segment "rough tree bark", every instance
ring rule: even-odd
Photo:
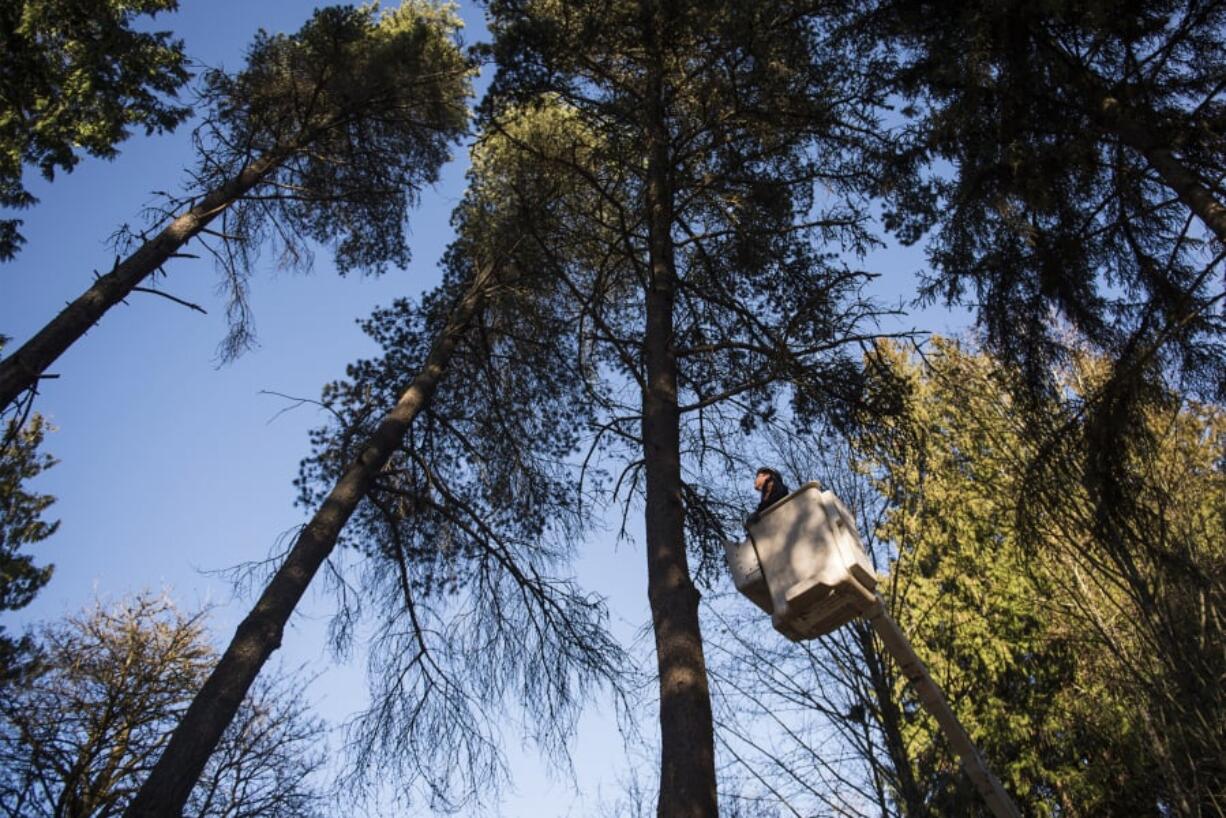
[[[671,238],[672,214],[667,125],[664,114],[659,64],[649,90],[648,179],[646,193],[649,228],[650,277],[646,301],[644,360],[646,371],[642,425],[646,483],[645,523],[649,598],[655,638],[660,691],[661,773],[657,815],[661,818],[712,818],[718,814],[716,788],[712,715],[698,609],[699,595],[690,575],[685,544],[680,453],[680,414],[677,391],[677,367],[673,331],[676,271]],[[649,29],[653,15],[646,14]]]
[[[35,386],[43,372],[94,325],[109,309],[132,293],[134,288],[160,268],[219,215],[264,179],[288,154],[269,154],[251,163],[227,183],[209,193],[195,206],[176,218],[160,232],[115,266],[110,272],[97,278],[93,284],[15,352],[0,362],[0,410],[6,408],[26,390]]]
[[[143,787],[124,813],[125,818],[162,818],[179,815],[208,758],[267,659],[280,645],[285,625],[308,586],[336,544],[342,529],[422,409],[429,403],[467,326],[483,303],[495,278],[493,266],[481,266],[457,303],[415,379],[365,443],[359,456],[347,469],[308,524],[302,529],[285,560],[237,631],[218,664],[189,707]]]

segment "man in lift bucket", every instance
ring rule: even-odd
[[[758,522],[762,513],[768,508],[789,494],[789,490],[778,471],[767,467],[757,469],[753,485],[760,495],[760,501],[756,509],[746,520],[746,525]]]

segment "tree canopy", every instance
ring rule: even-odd
[[[945,680],[966,724],[1000,765],[1017,796],[1041,814],[1208,814],[1221,793],[1222,701],[1210,680],[1226,666],[1219,625],[1226,594],[1221,508],[1223,415],[1218,407],[1179,397],[1146,412],[1159,446],[1144,457],[1129,458],[1142,502],[1134,511],[1125,542],[1104,542],[1095,524],[1094,502],[1079,479],[1081,439],[1064,440],[1058,457],[1036,445],[1027,433],[1035,407],[1013,401],[1010,380],[1019,375],[989,358],[941,340],[918,362],[887,348],[881,361],[909,386],[905,415],[861,437],[865,461],[891,505],[879,535],[896,545],[892,601],[936,676]],[[937,790],[928,799],[938,812],[964,811],[954,775],[937,784],[942,762],[921,752],[912,758],[919,779]],[[1070,405],[1108,374],[1110,363],[1085,353],[1058,376]],[[1029,471],[1054,457],[1068,470],[1045,470],[1046,490],[1034,491]],[[1065,410],[1057,400],[1044,409],[1059,416]],[[907,730],[932,730],[920,717]]]
[[[0,456],[0,611],[13,611],[28,605],[35,595],[51,579],[52,567],[35,565],[35,556],[24,552],[24,548],[48,539],[59,526],[59,522],[45,520],[44,513],[55,501],[54,496],[31,492],[28,482],[57,462],[52,456],[39,451],[49,426],[36,412],[27,419],[12,418],[6,421]],[[4,628],[0,626],[0,680],[17,668],[19,648],[29,647],[4,635]]]
[[[0,206],[21,209],[36,203],[22,179],[25,168],[34,168],[50,181],[57,170],[70,172],[85,155],[111,159],[134,128],[149,134],[171,130],[188,118],[191,109],[176,100],[177,91],[190,79],[183,43],[168,32],[141,31],[140,18],[178,9],[178,0],[11,0],[0,11],[0,127]],[[19,233],[20,219],[0,219],[0,261],[12,259],[24,240]]]
[[[856,34],[892,48],[894,86],[909,106],[896,151],[905,170],[927,163],[927,176],[894,175],[886,190],[894,205],[890,220],[904,239],[915,240],[932,224],[936,229],[928,248],[934,268],[922,293],[927,299],[974,303],[991,349],[1026,367],[1034,383],[1068,351],[1052,313],[1079,333],[1079,338],[1129,369],[1143,369],[1151,358],[1178,369],[1201,397],[1223,396],[1222,243],[1226,238],[1221,78],[1226,61],[1226,8],[1197,0],[1129,3],[1011,2],[980,6],[884,0],[856,19]]]
[[[452,9],[420,0],[407,0],[397,8],[378,13],[374,7],[323,7],[294,35],[257,34],[244,70],[232,75],[219,69],[206,72],[201,99],[205,119],[195,133],[197,160],[187,192],[154,209],[153,222],[141,231],[120,230],[117,247],[126,255],[30,339],[0,363],[0,407],[7,408],[24,392],[36,388],[41,373],[110,309],[156,274],[194,238],[213,256],[223,276],[230,330],[219,351],[227,361],[251,345],[254,329],[247,299],[247,280],[262,249],[272,248],[283,267],[309,268],[313,242],[333,247],[337,269],[382,272],[390,263],[407,264],[410,255],[404,235],[408,211],[421,187],[434,181],[452,143],[467,129],[472,67],[455,40],[461,22]]]
[[[964,725],[1025,815],[1213,815],[1220,797],[1221,700],[1211,682],[1226,660],[1219,634],[1222,603],[1222,408],[1185,397],[1149,410],[1159,447],[1147,457],[1133,459],[1146,512],[1132,519],[1136,536],[1124,543],[1105,543],[1096,528],[1092,500],[1078,479],[1077,435],[1059,459],[1070,471],[1049,474],[1048,488],[1034,492],[1028,473],[1033,463],[1051,458],[1030,436],[1036,405],[1014,398],[1019,371],[969,344],[936,338],[918,351],[883,343],[871,356],[869,389],[899,395],[898,412],[869,418],[843,449],[782,432],[769,441],[781,464],[815,475],[855,508],[881,575],[880,591]],[[760,778],[743,796],[802,812],[827,808],[880,816],[988,815],[984,805],[896,663],[863,621],[801,646],[756,638],[743,608],[720,605],[718,683],[728,689],[723,740]],[[1087,352],[1056,377],[1065,390],[1043,410],[1061,416],[1112,369],[1109,362]]]
[[[124,257],[15,354],[0,362],[0,402],[25,413],[48,364],[194,241],[215,259],[230,312],[224,360],[253,343],[246,287],[262,256],[299,270],[325,249],[341,275],[399,269],[411,261],[407,219],[460,139],[471,135],[470,166],[438,286],[375,310],[360,326],[375,346],[326,387],[296,485],[310,518],[293,532],[225,652],[191,664],[190,694],[159,710],[168,714],[131,770],[138,782],[110,801],[132,818],[177,813],[211,780],[306,592],[322,574],[338,600],[329,635],[338,657],[367,647],[369,706],[349,724],[346,793],[375,794],[394,780],[398,796],[442,810],[467,809],[511,779],[502,750],[507,727],[564,767],[583,705],[605,688],[625,713],[635,665],[611,634],[604,586],[581,587],[573,568],[604,526],[627,538],[641,512],[653,667],[646,688],[658,715],[656,813],[663,818],[822,813],[923,817],[984,811],[912,687],[915,664],[895,661],[864,621],[800,648],[764,639],[761,617],[746,625],[721,599],[723,542],[738,535],[752,471],[775,455],[798,483],[820,475],[858,512],[892,610],[1007,789],[1029,815],[1207,816],[1226,805],[1226,562],[1223,558],[1224,213],[1222,140],[1226,5],[1195,0],[1110,4],[1007,1],[981,7],[903,0],[818,4],[673,0],[488,0],[489,42],[465,53],[454,7],[410,0],[393,9],[323,7],[295,34],[258,33],[239,71],[204,71],[189,183],[154,209],[147,228],[118,234]],[[890,233],[905,244],[927,241],[930,265],[915,303],[971,307],[981,333],[962,344],[938,338],[910,349],[886,341],[880,307],[864,259]],[[47,503],[22,483],[51,462],[36,452],[44,426],[12,424],[0,604],[24,604],[48,576],[16,549],[48,535]],[[65,685],[49,650],[7,675],[30,693]],[[37,696],[8,714],[16,744],[35,736],[24,711],[57,728],[65,721]],[[471,133],[467,101],[480,59],[495,69]],[[84,804],[107,787],[62,790]],[[636,779],[627,809],[649,798]]]
[[[144,593],[108,607],[96,602],[93,608],[36,630],[32,636],[34,661],[21,673],[0,686],[0,812],[12,818],[67,816],[98,818],[120,815],[215,656],[201,614],[182,613],[167,598]],[[187,811],[194,816],[295,818],[320,815],[328,793],[317,778],[325,759],[325,726],[301,701],[302,685],[282,673],[269,677],[257,688],[226,735],[189,800]]]

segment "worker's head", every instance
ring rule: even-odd
[[[778,484],[782,482],[778,473],[773,469],[766,467],[762,467],[757,470],[754,483],[755,490],[760,492],[766,489],[772,484]]]

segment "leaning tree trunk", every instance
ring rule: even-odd
[[[646,479],[645,519],[649,598],[655,638],[660,690],[661,766],[658,807],[658,818],[712,818],[718,814],[717,805],[712,714],[698,610],[699,594],[690,576],[685,545],[680,454],[680,420],[673,324],[676,276],[671,237],[672,214],[666,127],[662,107],[662,96],[658,72],[651,96],[647,194],[651,274],[646,298],[645,369],[642,428]]]
[[[207,194],[197,205],[175,219],[153,238],[143,244],[127,258],[117,262],[110,272],[97,278],[91,287],[69,304],[36,334],[11,355],[0,361],[0,410],[6,408],[26,390],[35,386],[45,370],[65,351],[91,328],[109,309],[129,295],[140,283],[154,273],[213,220],[265,178],[286,157],[286,153],[267,155],[249,164],[235,177]]]
[[[1142,155],[1161,180],[1192,213],[1222,242],[1226,243],[1226,206],[1198,174],[1177,157],[1170,144],[1146,124],[1145,111],[1136,110],[1117,94],[1095,73],[1071,57],[1062,49],[1046,39],[1039,39],[1041,48],[1064,64],[1070,72],[1077,89],[1090,102],[1089,114],[1096,126],[1106,133],[1118,138],[1120,142]]]
[[[1108,109],[1106,119],[1122,142],[1142,154],[1167,187],[1214,233],[1219,241],[1226,243],[1226,208],[1203,182],[1200,177],[1183,163],[1170,148],[1163,145],[1150,130],[1136,123],[1125,120],[1122,116],[1112,115]]]
[[[267,659],[280,646],[284,627],[317,571],[333,550],[344,526],[407,432],[414,418],[430,401],[467,326],[483,302],[494,277],[492,266],[481,266],[453,310],[416,378],[365,444],[358,458],[349,466],[295,542],[285,560],[235,634],[220,661],[190,705],[150,775],[124,814],[125,818],[162,818],[179,815],[205,764]]]

